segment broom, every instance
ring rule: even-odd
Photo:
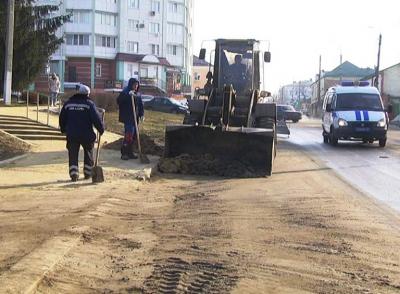
[[[140,162],[143,164],[149,164],[150,162],[149,158],[144,154],[142,152],[141,146],[140,137],[137,119],[136,108],[134,99],[134,95],[132,92],[131,96],[132,104],[134,119],[135,128],[136,132],[136,136],[139,154]]]
[[[101,145],[101,136],[102,135],[98,134],[98,144],[96,154],[95,164],[92,170],[92,183],[100,183],[104,182],[104,175],[102,167],[98,166],[99,157]],[[104,125],[104,122],[105,110],[103,109],[99,109],[99,110],[102,114],[102,121]]]

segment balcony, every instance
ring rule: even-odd
[[[91,1],[73,0],[70,0],[66,1],[66,9],[83,10],[92,10],[92,8]]]
[[[117,4],[112,1],[111,2],[106,0],[96,0],[96,9],[97,11],[101,11],[113,13],[118,13],[118,4]],[[84,0],[83,2],[85,2]]]

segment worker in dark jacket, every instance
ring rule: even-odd
[[[69,173],[72,181],[74,182],[79,179],[79,170],[78,159],[80,146],[82,146],[84,150],[84,175],[85,179],[91,178],[93,163],[93,153],[94,143],[96,140],[96,134],[94,133],[93,126],[97,129],[100,134],[104,134],[104,126],[99,114],[93,101],[89,99],[90,88],[84,85],[79,86],[78,93],[72,96],[64,105],[61,111],[59,119],[59,123],[62,133],[66,133],[67,139],[67,147],[69,155]]]
[[[136,130],[135,128],[133,111],[131,94],[135,95],[134,96],[135,106],[136,110],[137,122],[139,125],[139,120],[144,121],[144,108],[141,96],[139,92],[140,84],[138,80],[134,78],[131,78],[128,83],[128,85],[120,94],[117,99],[117,101],[119,108],[119,121],[124,124],[124,138],[123,143],[121,149],[121,159],[123,160],[136,159],[137,157],[133,151],[133,145],[136,135]]]

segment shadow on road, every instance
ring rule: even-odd
[[[70,180],[56,180],[58,181],[53,181],[34,183],[19,184],[9,185],[4,185],[0,186],[0,189],[7,189],[26,188],[36,188],[41,187],[58,184],[69,184],[71,183]],[[67,188],[70,186],[74,186],[72,185],[66,185],[68,186],[63,186],[63,188]],[[83,185],[78,185],[81,186]]]

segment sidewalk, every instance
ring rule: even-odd
[[[2,167],[2,176],[0,179],[0,188],[7,187],[17,187],[37,186],[58,185],[69,181],[68,168],[68,157],[65,141],[27,141],[33,145],[32,151],[28,156],[14,163]],[[151,161],[150,165],[144,165],[140,164],[139,160],[121,161],[119,151],[101,149],[100,155],[99,165],[103,167],[107,183],[113,180],[114,175],[118,175],[123,174],[129,177],[135,178],[135,175],[142,175],[146,170],[147,174],[151,168],[156,166],[158,159],[157,157],[150,157]],[[26,107],[0,107],[0,115],[20,116],[26,117]],[[106,131],[102,138],[102,144],[110,143],[120,139],[122,136]],[[47,118],[47,107],[40,107],[39,122],[46,124]],[[55,128],[58,127],[58,115],[49,115],[49,125]],[[29,111],[29,118],[36,118],[36,107],[31,107]],[[80,169],[83,169],[83,153],[81,150],[80,157]],[[78,182],[78,185],[86,182]]]

